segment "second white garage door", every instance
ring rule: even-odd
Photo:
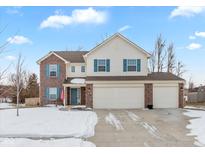
[[[119,109],[143,108],[144,106],[144,86],[143,84],[129,85],[114,84],[110,84],[108,85],[94,85],[93,90],[93,104],[94,108],[102,108]]]
[[[156,108],[178,108],[178,85],[176,84],[154,84],[153,87],[153,107]]]

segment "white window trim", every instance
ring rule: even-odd
[[[50,100],[57,100],[57,88],[56,87],[53,87],[49,88],[49,101]],[[56,98],[54,99],[50,97],[50,95],[56,95]],[[54,91],[56,91],[51,93],[52,89]]]
[[[74,73],[75,73],[75,66],[71,66],[71,72]],[[73,70],[74,70],[74,71],[73,72]]]
[[[137,65],[136,67],[137,63],[137,60],[135,59],[127,59],[127,70],[129,72],[136,72],[137,70]],[[134,66],[135,67],[135,71],[130,71],[129,68],[128,70],[129,66]],[[135,60],[135,64],[129,64],[129,60],[130,62],[131,60]]]
[[[57,64],[49,64],[49,76],[52,77],[57,77]],[[51,76],[51,72],[55,72],[54,71],[56,72],[56,75],[55,76]],[[55,70],[54,70],[50,69],[53,67],[54,68],[55,66]]]
[[[107,63],[106,59],[97,59],[97,72],[106,72],[106,64],[107,66],[106,62]],[[105,67],[105,71],[99,71],[99,66],[101,66]],[[102,60],[104,61],[104,65],[100,64],[99,61]]]
[[[82,74],[83,73],[85,72],[85,67],[86,66],[81,66],[81,70]],[[84,70],[83,72],[82,70]],[[83,69],[82,68],[84,68],[84,69]]]

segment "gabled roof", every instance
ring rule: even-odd
[[[83,63],[85,62],[84,57],[85,57],[93,52],[100,47],[104,45],[111,40],[116,37],[120,37],[121,38],[137,49],[141,51],[143,53],[148,57],[150,57],[150,53],[149,53],[142,48],[137,45],[131,41],[121,34],[120,33],[116,33],[110,37],[92,49],[88,52],[89,51],[52,51],[50,52],[46,55],[37,61],[38,64],[42,63],[40,62],[42,61],[51,55],[53,55],[53,54],[62,60],[66,63],[70,62],[75,63]]]
[[[45,56],[38,60],[37,63],[40,64],[41,62],[42,61],[49,57],[49,56],[54,55],[56,56],[62,60],[66,63],[70,62],[75,63],[84,63],[84,60],[83,55],[84,55],[89,52],[85,51],[52,51],[50,52]]]
[[[121,38],[130,44],[134,47],[141,51],[143,53],[148,57],[149,57],[152,55],[146,51],[142,48],[137,45],[133,42],[126,38],[126,37],[119,33],[115,33],[115,34],[105,40],[96,46],[92,49],[91,48],[90,52],[83,56],[85,56],[86,57],[100,47],[104,45],[116,37],[120,37]]]

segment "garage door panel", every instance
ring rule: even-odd
[[[105,87],[107,86],[99,87],[94,87],[93,92],[93,102],[94,108],[112,108],[116,109],[125,108],[143,108],[144,106],[144,87],[140,86],[142,87],[119,87],[119,85],[118,84],[115,88],[115,86],[109,87],[111,86]]]
[[[164,86],[162,85],[155,85],[153,88],[153,107],[156,108],[178,108],[178,89],[177,85]]]

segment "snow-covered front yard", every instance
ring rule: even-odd
[[[84,141],[81,139],[73,138],[59,139],[41,140],[36,140],[24,138],[0,138],[0,147],[93,147],[96,145],[91,142],[85,141]]]
[[[55,107],[42,107],[40,108],[30,108],[20,109],[20,116],[16,117],[16,109],[0,110],[0,137],[19,137],[24,139],[17,139],[1,138],[0,141],[0,146],[4,146],[5,144],[14,145],[20,145],[24,146],[25,144],[29,146],[30,144],[37,145],[51,145],[55,144],[59,145],[61,143],[68,146],[72,146],[71,141],[80,145],[94,145],[85,143],[81,138],[87,138],[93,136],[96,123],[97,123],[97,116],[95,112],[89,111],[62,111]],[[65,139],[47,140],[48,141],[42,140],[34,140],[26,139],[26,137],[35,138],[48,138],[65,137]],[[76,137],[79,138],[76,141]]]
[[[194,144],[198,146],[205,146],[205,111],[195,110],[185,110],[188,111],[183,114],[189,117],[193,118],[195,118],[190,120],[190,124],[187,125],[187,128],[190,129],[190,133],[187,135],[193,135],[197,136],[195,138],[196,140]]]
[[[10,103],[0,103],[0,109],[4,109],[13,108],[15,107]]]

